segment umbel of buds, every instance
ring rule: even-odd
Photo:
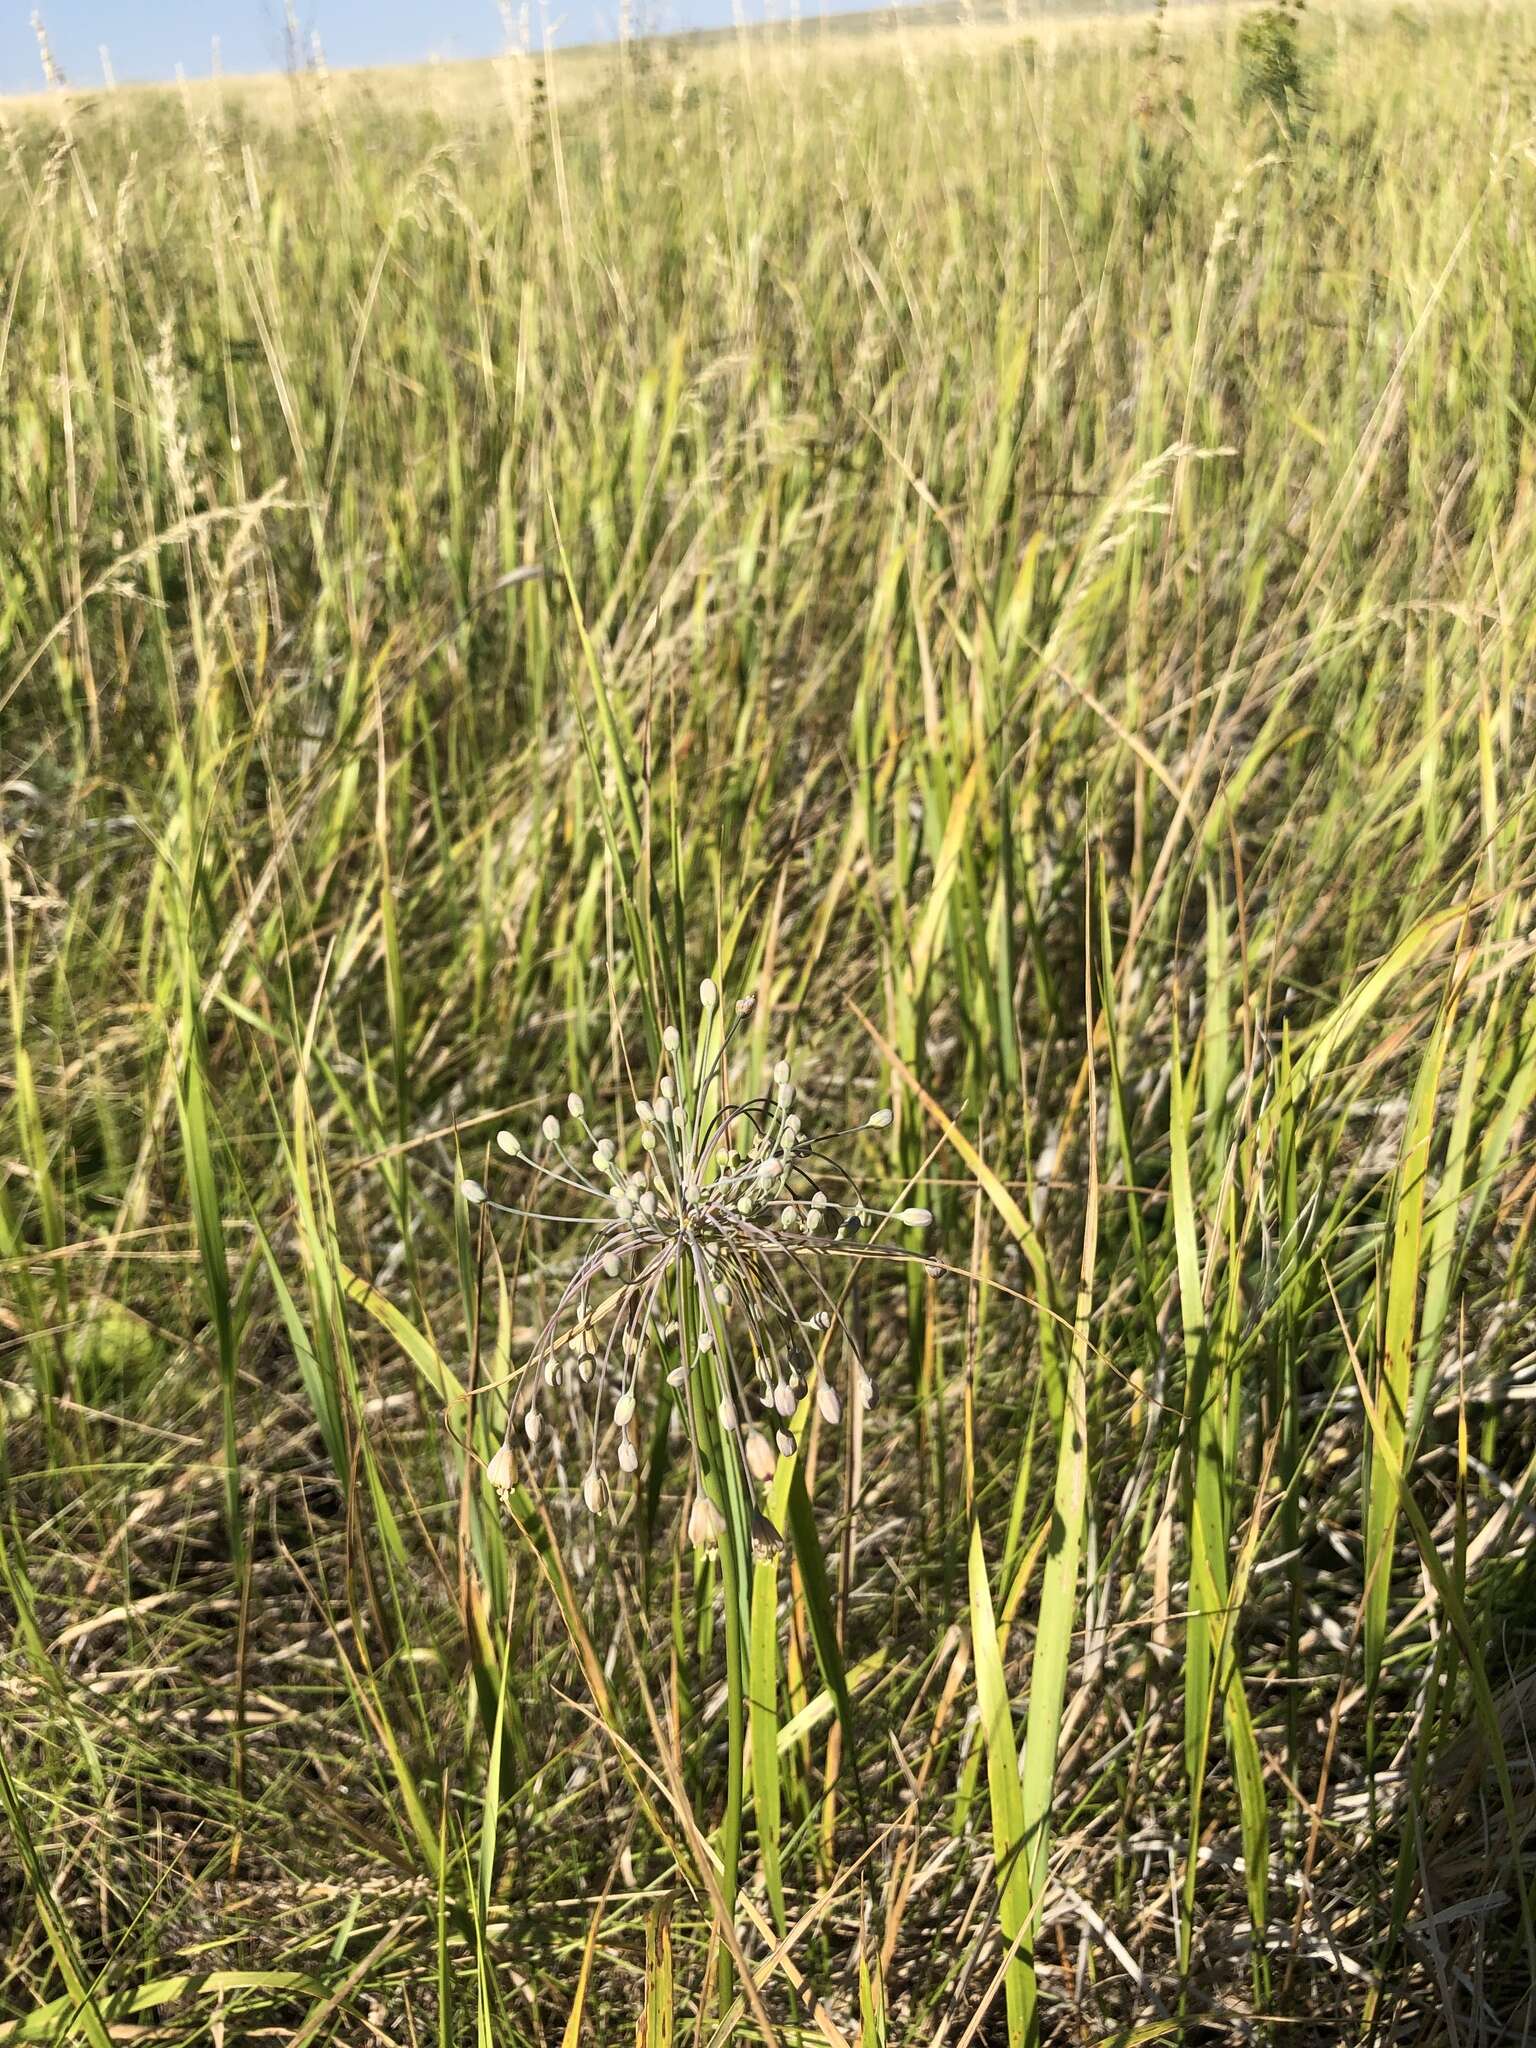
[[[842,1366],[865,1401],[873,1387],[829,1279],[831,1261],[934,1260],[883,1234],[891,1225],[916,1233],[932,1223],[926,1208],[874,1208],[833,1149],[839,1141],[890,1126],[891,1110],[881,1107],[858,1124],[823,1133],[806,1128],[789,1059],[779,1057],[760,1093],[733,1094],[730,1052],[752,998],[723,1007],[716,982],[704,979],[692,1032],[666,1025],[652,1091],[617,1106],[613,1134],[602,1131],[581,1093],[567,1095],[565,1123],[551,1111],[528,1138],[501,1130],[496,1149],[525,1176],[521,1200],[493,1200],[477,1180],[460,1182],[467,1203],[570,1230],[577,1246],[574,1265],[523,1369],[508,1411],[507,1438],[487,1469],[490,1483],[505,1493],[513,1485],[513,1429],[532,1447],[540,1438],[541,1396],[562,1385],[576,1393],[584,1436],[582,1499],[594,1515],[608,1502],[607,1470],[635,1474],[648,1428],[644,1406],[660,1393],[676,1402],[689,1442],[695,1488],[687,1534],[698,1548],[717,1546],[728,1527],[720,1503],[733,1488],[748,1507],[754,1552],[771,1557],[781,1539],[752,1502],[782,1459],[798,1451],[796,1427],[818,1367],[815,1400],[824,1423],[836,1427],[844,1408],[834,1378]]]

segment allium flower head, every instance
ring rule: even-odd
[[[827,1276],[829,1260],[923,1258],[880,1233],[889,1225],[917,1231],[932,1221],[925,1208],[875,1209],[831,1149],[837,1140],[890,1125],[886,1108],[841,1131],[808,1130],[788,1058],[773,1063],[768,1091],[736,1100],[731,1091],[730,1048],[752,1000],[723,1005],[715,982],[705,979],[691,1051],[675,1024],[663,1029],[661,1069],[612,1137],[595,1128],[602,1115],[574,1091],[567,1099],[569,1145],[556,1115],[545,1115],[531,1144],[501,1131],[496,1146],[525,1176],[520,1200],[495,1201],[476,1183],[464,1183],[465,1198],[516,1216],[567,1226],[579,1235],[576,1263],[535,1343],[508,1411],[508,1444],[518,1417],[530,1446],[539,1439],[539,1394],[562,1383],[561,1366],[575,1364],[585,1432],[583,1499],[594,1514],[607,1503],[606,1462],[628,1475],[637,1469],[645,1403],[670,1386],[690,1443],[696,1494],[688,1532],[695,1543],[717,1542],[724,1525],[715,1498],[730,1466],[742,1475],[748,1499],[797,1448],[795,1424],[817,1363],[819,1413],[834,1426],[843,1412],[832,1373],[847,1360],[859,1389],[873,1389]]]

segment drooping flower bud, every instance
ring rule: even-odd
[[[621,1439],[618,1449],[618,1461],[621,1471],[627,1474],[632,1474],[637,1470],[639,1461],[637,1448],[632,1439],[626,1435]]]
[[[688,1527],[689,1540],[695,1548],[716,1549],[726,1531],[727,1526],[724,1513],[701,1491],[695,1497],[690,1513]]]
[[[601,1512],[607,1498],[607,1488],[602,1476],[594,1466],[589,1469],[583,1482],[582,1493],[584,1502],[589,1512],[595,1515]]]
[[[485,1202],[487,1198],[486,1191],[478,1181],[466,1177],[459,1183],[459,1190],[467,1203],[473,1206],[477,1206]]]
[[[753,1556],[757,1562],[765,1563],[775,1559],[784,1549],[784,1538],[768,1517],[758,1510],[754,1510],[750,1525]]]
[[[841,1401],[836,1389],[828,1379],[822,1378],[817,1387],[817,1405],[823,1419],[829,1426],[836,1427],[841,1420],[842,1406]]]
[[[491,1459],[486,1469],[486,1480],[496,1492],[503,1494],[510,1492],[515,1483],[515,1465],[510,1445],[504,1440]]]
[[[524,1419],[524,1431],[530,1445],[537,1444],[542,1428],[542,1417],[537,1409],[529,1408]]]
[[[775,1452],[767,1437],[755,1428],[748,1431],[744,1444],[744,1457],[751,1476],[761,1484],[766,1484],[773,1478],[777,1464]]]

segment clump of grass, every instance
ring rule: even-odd
[[[1245,114],[1264,110],[1284,133],[1291,134],[1304,125],[1312,110],[1312,92],[1301,40],[1303,0],[1279,0],[1279,4],[1267,5],[1243,18],[1236,37],[1239,62],[1239,109]]]

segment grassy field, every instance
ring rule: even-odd
[[[798,2044],[1514,2042],[1536,2030],[1536,1427],[1536,428],[1536,16],[1399,9],[1023,32],[1007,22],[488,65],[455,105],[380,78],[69,97],[5,115],[0,300],[0,1839],[0,2043]],[[686,1231],[666,1207],[529,1178],[547,1116],[584,1176],[680,1159]],[[864,1192],[827,1169],[722,1160],[703,1127],[727,1098],[782,1141],[793,1108]],[[782,1396],[744,1467],[740,1403],[755,1367]]]

